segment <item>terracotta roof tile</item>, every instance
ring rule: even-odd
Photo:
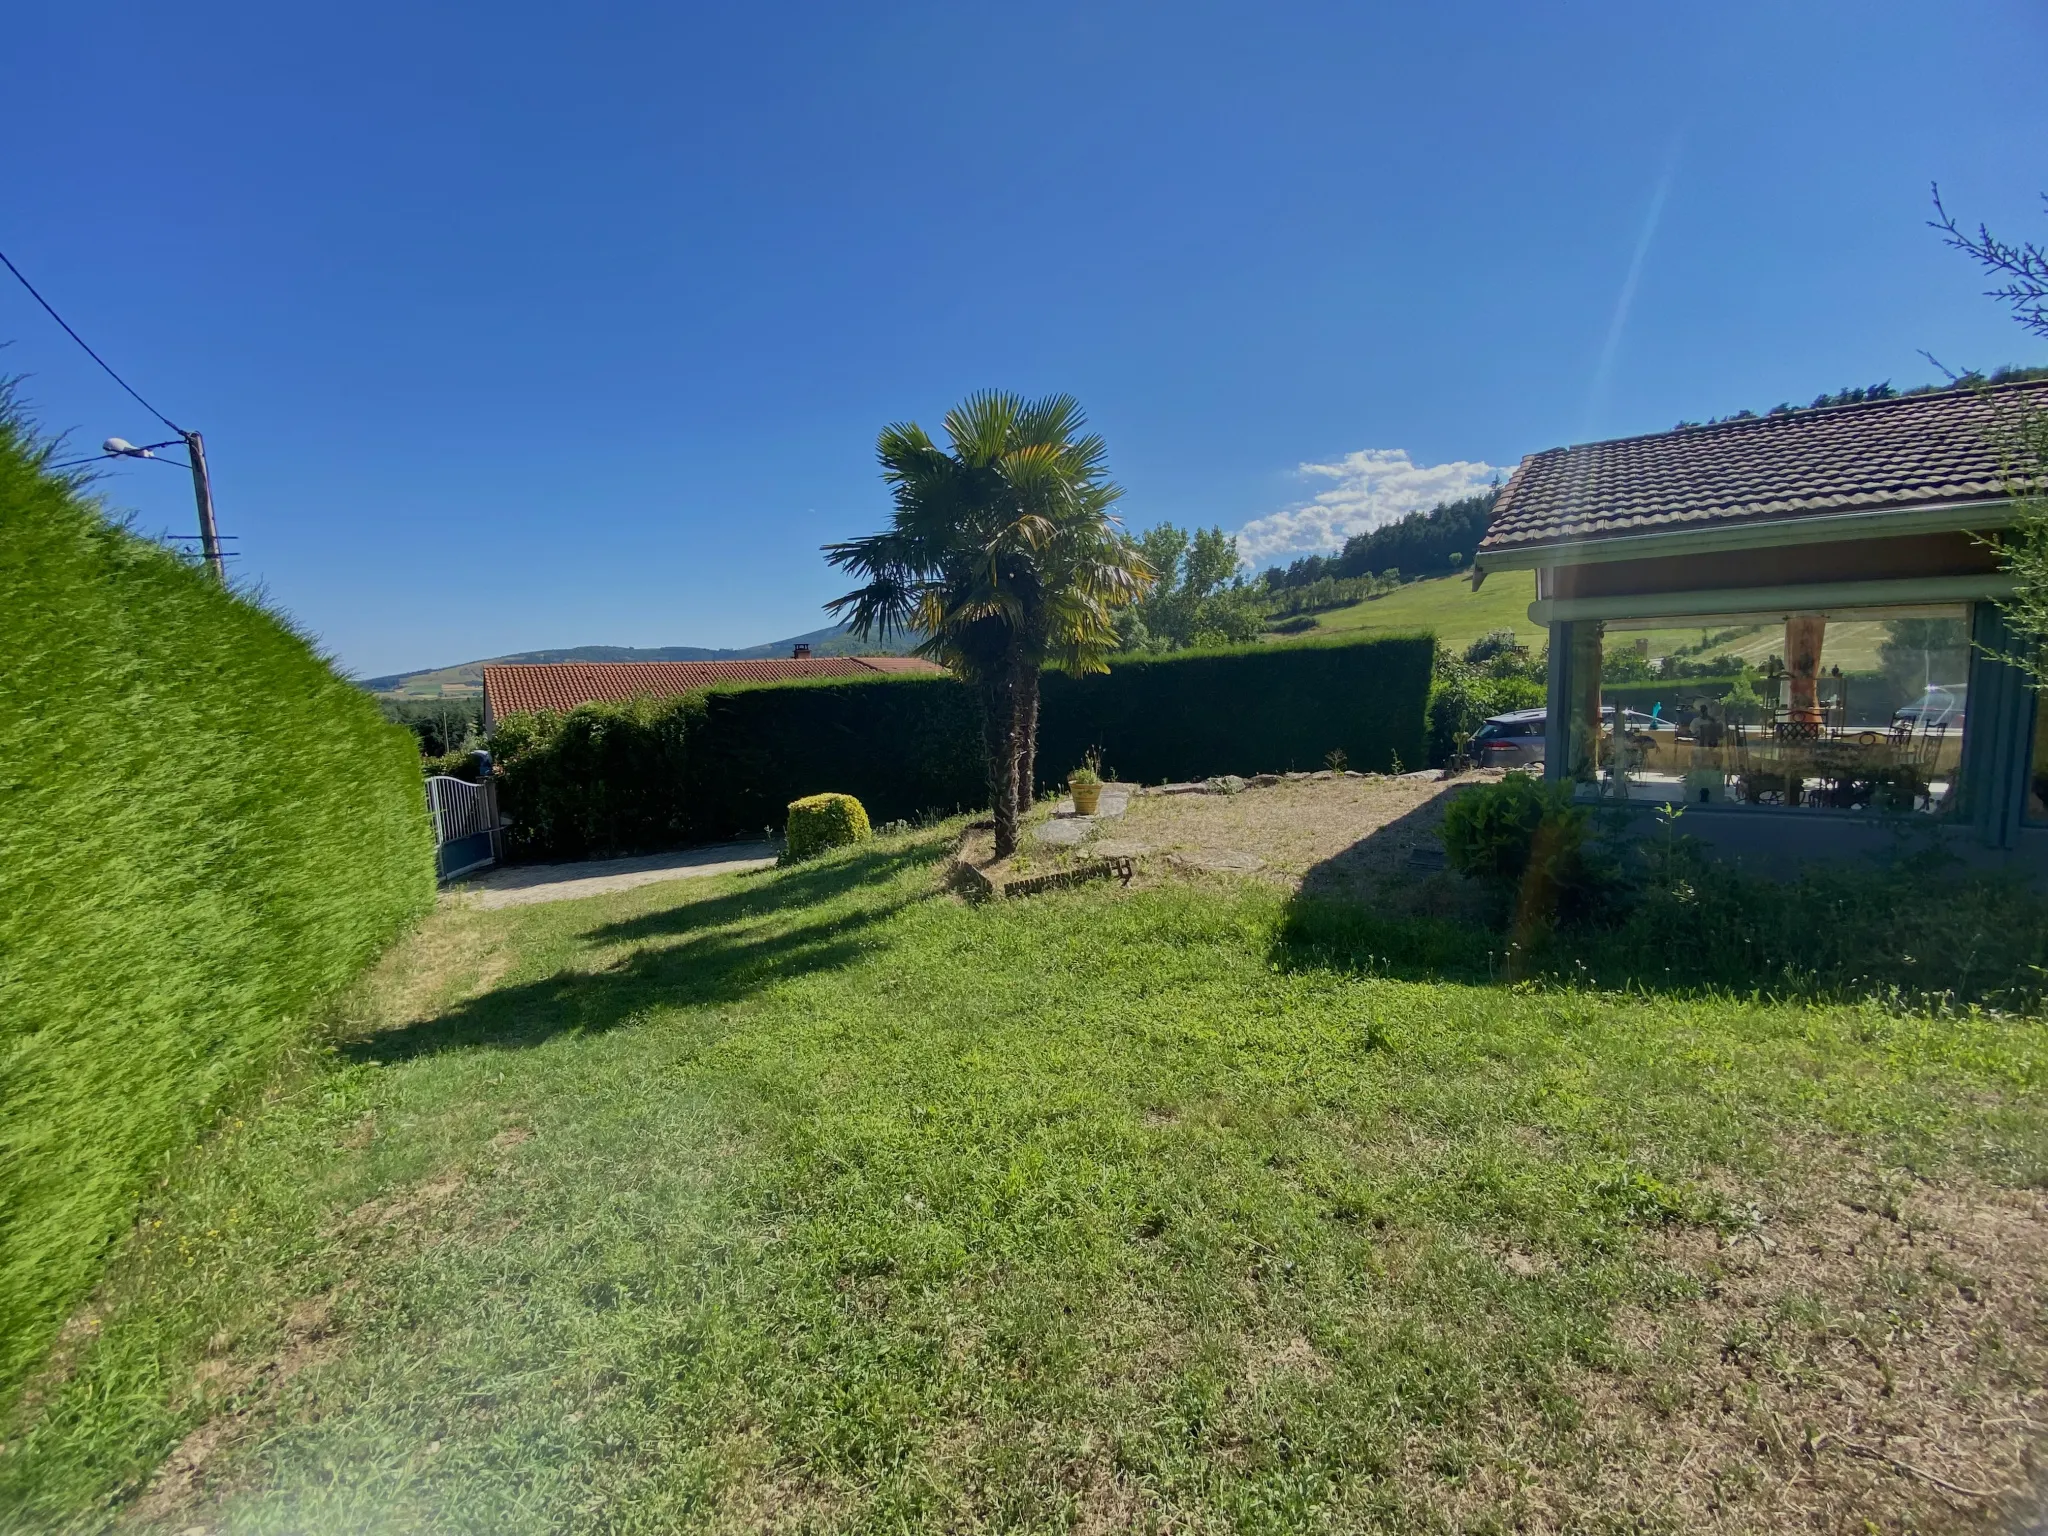
[[[1864,510],[1911,508],[2004,499],[1998,443],[2002,430],[2019,410],[2048,408],[2048,380],[1975,390],[1959,389],[1833,408],[1811,409],[1541,452],[1524,459],[1498,499],[1480,554],[1562,542]]]
[[[728,683],[913,674],[942,676],[944,669],[915,657],[827,657],[812,659],[778,658],[736,661],[521,664],[490,664],[483,668],[483,686],[488,709],[494,718],[541,710],[566,711],[590,702],[620,702],[640,697],[669,698]]]

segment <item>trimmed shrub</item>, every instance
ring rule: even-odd
[[[434,896],[433,853],[415,741],[276,615],[223,589],[194,563],[109,524],[75,482],[40,468],[47,455],[0,396],[0,643],[8,674],[0,695],[0,1143],[0,1404],[11,1398],[96,1276],[146,1190],[231,1097],[266,1071],[321,998],[347,982]]]
[[[785,856],[791,863],[836,848],[868,840],[873,836],[866,811],[857,797],[838,793],[823,793],[795,800],[788,805]]]
[[[1220,775],[1321,769],[1334,750],[1359,771],[1380,772],[1424,766],[1424,704],[1430,684],[1433,644],[1428,637],[1375,637],[1361,640],[1272,644],[1114,659],[1109,673],[1078,678],[1049,672],[1043,681],[1038,757],[1040,788],[1056,788],[1066,768],[1099,747],[1102,763],[1121,780],[1156,782]]]

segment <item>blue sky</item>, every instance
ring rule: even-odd
[[[1867,383],[1931,378],[1921,347],[1953,367],[2043,360],[1923,223],[1934,178],[1959,214],[2040,239],[2048,177],[2048,11],[2032,0],[1924,4],[1016,6],[186,6],[30,4],[12,8],[0,82],[14,128],[0,245],[145,395],[208,438],[223,526],[241,537],[242,573],[363,674],[577,643],[744,645],[815,627],[840,584],[816,551],[885,517],[871,446],[886,421],[935,418],[976,387],[1075,392],[1108,439],[1129,522],[1219,523],[1278,555],[1512,467],[1524,453]],[[151,424],[13,287],[0,290],[5,359],[49,428],[143,440]],[[190,531],[189,487],[172,469],[134,465],[105,483],[145,530]]]

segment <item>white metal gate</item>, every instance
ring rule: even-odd
[[[435,831],[437,874],[444,881],[497,862],[498,817],[494,787],[488,780],[479,785],[448,775],[433,775],[426,778],[426,796]]]

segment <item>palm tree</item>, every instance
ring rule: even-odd
[[[880,433],[876,452],[896,507],[887,531],[825,547],[829,563],[863,577],[865,584],[827,606],[863,638],[900,630],[924,634],[916,653],[939,661],[976,690],[981,709],[998,858],[1015,852],[1019,816],[1034,794],[1039,678],[1047,664],[1075,673],[1100,672],[1115,642],[1114,613],[1143,594],[1152,575],[1109,512],[1122,490],[1106,479],[1102,438],[1082,432],[1086,419],[1074,398],[1060,394],[1035,401],[994,391],[974,394],[944,417],[950,448],[942,449],[915,423],[896,423]]]

